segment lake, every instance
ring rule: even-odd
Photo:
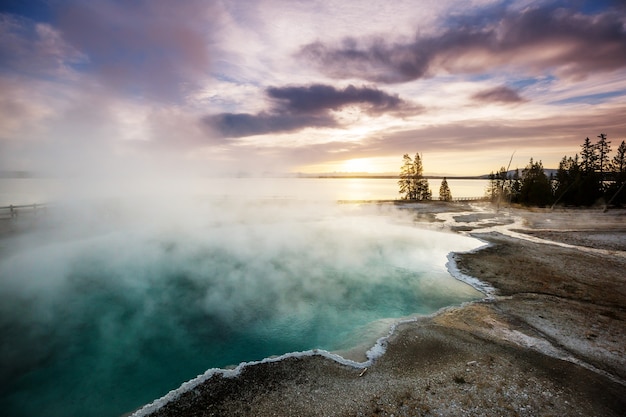
[[[397,179],[327,178],[229,178],[161,179],[157,181],[129,180],[110,181],[106,180],[57,179],[35,178],[13,179],[0,178],[0,206],[54,202],[66,198],[84,198],[91,199],[108,198],[124,195],[143,193],[147,195],[178,195],[182,193],[213,197],[282,198],[318,200],[390,200],[399,199]],[[480,197],[484,195],[489,180],[473,179],[449,179],[448,183],[453,197]],[[433,198],[437,200],[441,180],[437,179],[428,179]]]

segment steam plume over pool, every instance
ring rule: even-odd
[[[227,366],[290,352],[318,348],[332,351],[347,348],[377,320],[430,313],[442,307],[480,297],[474,289],[453,279],[444,268],[448,252],[474,249],[481,243],[471,238],[416,228],[407,214],[374,206],[324,204],[287,200],[261,200],[235,204],[231,199],[212,200],[160,209],[146,202],[127,206],[119,202],[90,206],[65,207],[62,213],[54,208],[36,231],[1,241],[0,256],[1,408],[13,416],[118,416],[162,395],[209,368]]]

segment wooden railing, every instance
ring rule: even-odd
[[[0,207],[0,218],[17,218],[24,215],[37,215],[46,211],[48,206],[45,204],[29,204],[27,205],[12,205]]]
[[[0,219],[16,218],[23,216],[38,215],[46,212],[48,205],[40,203],[38,204],[14,205],[4,206],[0,207]],[[454,202],[483,201],[489,201],[488,197],[480,196],[482,197],[456,197],[451,200]],[[439,201],[436,197],[431,201]],[[411,202],[412,201],[402,200],[401,201]],[[396,200],[388,200],[391,201],[398,201]]]
[[[488,201],[489,199],[488,197],[482,196],[480,197],[460,197],[452,198],[452,201],[458,202],[471,201]]]

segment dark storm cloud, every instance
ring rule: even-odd
[[[436,35],[418,36],[411,42],[399,43],[389,43],[381,39],[370,40],[344,39],[340,45],[317,42],[304,46],[298,55],[317,66],[321,71],[336,78],[348,78],[357,77],[372,81],[391,83],[404,82],[432,76],[440,72],[463,73],[478,73],[497,66],[512,65],[540,72],[553,69],[564,75],[581,77],[595,71],[609,71],[626,67],[626,12],[624,8],[616,8],[609,12],[593,15],[586,15],[575,10],[553,7],[529,8],[521,11],[505,10],[500,7],[482,11],[478,14],[453,17],[446,22],[444,30]]]
[[[356,106],[368,114],[415,112],[421,111],[420,106],[410,105],[399,97],[371,87],[356,87],[351,85],[345,88],[341,89],[326,85],[315,84],[308,86],[271,87],[266,90],[267,96],[273,101],[274,107],[268,112],[262,112],[257,114],[235,113],[224,113],[205,117],[204,121],[221,135],[225,137],[240,137],[277,132],[293,131],[309,127],[333,127],[339,125],[331,112],[347,106]]]
[[[490,102],[513,103],[517,103],[525,101],[519,94],[517,91],[506,86],[500,86],[494,88],[482,91],[475,94],[471,97],[475,100],[483,102]]]
[[[318,84],[304,87],[272,87],[267,89],[268,96],[279,101],[281,107],[288,111],[298,113],[311,113],[324,112],[328,110],[336,110],[347,105],[358,105],[370,113],[377,113],[398,110],[407,104],[396,95],[391,95],[375,88],[367,87],[358,88],[351,85],[342,90],[331,86]]]

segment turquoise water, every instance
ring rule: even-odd
[[[378,319],[430,313],[442,307],[480,297],[476,291],[452,278],[445,269],[446,254],[453,250],[470,250],[479,243],[466,237],[420,229],[398,213],[357,206],[272,203],[236,205],[224,201],[188,211],[181,207],[166,213],[107,212],[107,223],[82,211],[66,222],[59,220],[37,232],[1,242],[0,277],[1,386],[0,407],[6,416],[119,416],[161,396],[209,368],[227,366],[294,351],[345,348],[345,341]]]

